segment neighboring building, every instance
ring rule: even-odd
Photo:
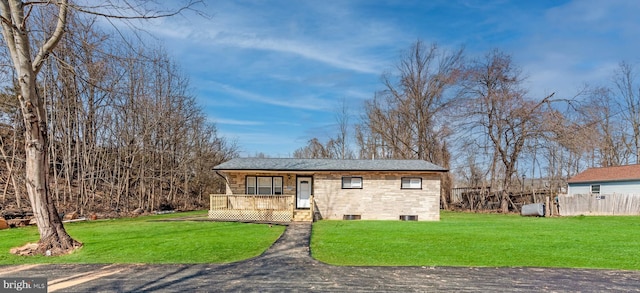
[[[587,194],[600,195],[623,194],[640,194],[640,164],[635,165],[631,165],[611,167],[594,168],[590,168],[576,175],[567,181],[568,185],[568,195]]]
[[[280,221],[297,220],[358,218],[365,220],[386,220],[413,219],[421,221],[438,221],[439,217],[441,175],[446,169],[422,160],[347,160],[313,159],[249,158],[236,158],[214,167],[214,171],[226,179],[226,195],[212,195],[209,216],[214,219],[231,220],[267,220],[272,219]]]

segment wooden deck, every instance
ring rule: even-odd
[[[308,209],[295,209],[295,195],[254,195],[238,194],[234,195],[216,194],[210,196],[210,203],[209,218],[215,220],[238,221],[277,222],[283,222],[302,221],[309,222],[313,221],[313,213],[314,207],[312,195],[311,200],[311,207]]]

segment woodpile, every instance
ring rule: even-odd
[[[0,217],[6,219],[6,220],[18,218],[23,218],[32,217],[33,213],[29,211],[22,210],[16,209],[2,209],[4,210],[0,210]]]
[[[24,227],[29,225],[31,220],[32,219],[26,218],[28,219],[15,219],[7,220],[8,225],[13,228],[20,227]]]
[[[0,230],[5,229],[11,228],[22,227],[30,225],[33,218],[33,213],[29,211],[22,210],[16,209],[5,209],[0,211]]]
[[[79,217],[78,213],[74,211],[74,212],[69,213],[64,215],[63,217],[63,221],[68,221],[78,219]]]

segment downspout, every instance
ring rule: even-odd
[[[215,171],[215,173],[224,179],[227,184],[229,183],[226,177],[219,172],[220,171]]]

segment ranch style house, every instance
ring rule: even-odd
[[[311,221],[322,219],[402,220],[439,221],[441,175],[449,170],[423,160],[346,160],[324,159],[260,158],[234,158],[212,169],[225,180],[226,194],[211,194],[209,218],[217,220],[240,221],[270,221],[274,222]]]

